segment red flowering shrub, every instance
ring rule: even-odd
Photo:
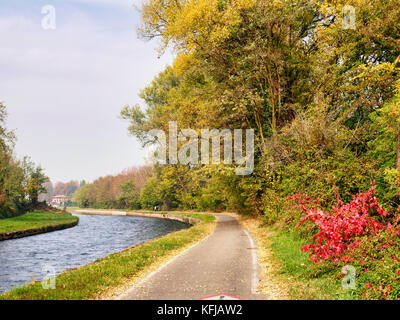
[[[317,231],[313,235],[310,243],[302,247],[302,251],[310,253],[310,258],[313,262],[320,263],[324,261],[329,262],[336,266],[350,264],[357,267],[358,272],[357,277],[360,284],[357,290],[363,298],[372,299],[398,299],[400,295],[400,215],[388,212],[380,205],[376,196],[376,187],[374,183],[366,193],[359,193],[353,197],[353,200],[345,204],[338,196],[337,203],[330,212],[326,212],[320,208],[317,202],[302,194],[292,195],[289,199],[295,200],[304,213],[297,226],[303,225],[307,220],[316,227]]]
[[[376,185],[374,185],[365,193],[360,193],[356,195],[350,203],[344,204],[338,196],[337,205],[333,207],[331,213],[324,212],[315,202],[311,205],[309,197],[298,194],[288,198],[297,201],[305,214],[300,220],[298,226],[308,220],[318,226],[319,232],[312,237],[312,242],[302,248],[302,251],[311,253],[311,260],[315,262],[330,260],[337,262],[346,258],[346,253],[356,248],[360,238],[366,235],[377,235],[379,231],[386,228],[393,229],[392,223],[384,221],[390,214],[381,207],[375,194]]]

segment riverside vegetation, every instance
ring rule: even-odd
[[[176,59],[140,93],[147,107],[125,106],[120,115],[129,122],[129,131],[145,145],[158,144],[147,132],[153,128],[168,132],[168,121],[176,121],[181,129],[189,128],[199,131],[204,128],[237,129],[254,128],[256,137],[255,168],[253,175],[242,177],[236,176],[232,165],[172,165],[156,166],[153,173],[139,193],[142,203],[157,203],[165,209],[229,210],[258,216],[265,225],[276,225],[276,236],[273,247],[282,264],[282,269],[315,292],[334,286],[341,290],[342,268],[349,263],[356,268],[356,289],[335,294],[336,290],[315,297],[370,299],[396,299],[400,298],[399,227],[400,113],[400,8],[397,0],[353,0],[349,1],[283,0],[198,0],[176,1],[144,0],[140,10],[143,21],[138,31],[146,39],[159,39],[161,52],[169,46],[175,49]],[[348,6],[354,10],[354,26],[348,26]],[[306,291],[302,297],[311,297]]]
[[[14,133],[6,128],[6,123],[7,113],[6,108],[0,101],[0,219],[7,218],[19,215],[36,208],[38,204],[38,198],[41,193],[46,191],[44,185],[48,180],[41,167],[34,164],[28,157],[24,157],[22,161],[15,158],[14,153],[15,137]]]
[[[56,228],[59,228],[71,226],[78,221],[78,218],[66,213],[55,212],[44,204],[39,202],[39,197],[41,193],[46,192],[45,185],[49,179],[44,173],[42,167],[35,165],[27,156],[20,160],[16,159],[14,152],[14,147],[16,138],[13,132],[6,128],[6,123],[7,113],[6,108],[0,101],[0,233],[1,239],[9,239],[11,234],[12,237],[17,237],[34,234],[38,232],[52,231]]]
[[[53,227],[67,224],[77,222],[78,218],[73,216],[68,213],[51,212],[33,211],[17,217],[9,218],[0,220],[0,234],[5,233],[10,233],[14,232],[23,231],[28,232],[32,230],[49,227]]]

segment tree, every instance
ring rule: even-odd
[[[78,181],[69,181],[66,185],[65,187],[64,194],[65,195],[69,197],[73,195],[76,190],[79,189],[80,186]]]
[[[149,209],[153,209],[155,205],[159,206],[162,204],[162,200],[159,194],[158,193],[158,182],[156,178],[155,177],[151,177],[147,180],[146,184],[142,190],[141,189],[140,198],[141,206],[144,208]]]
[[[128,181],[121,185],[121,194],[118,200],[120,204],[121,204],[123,208],[138,209],[140,209],[140,202],[139,195],[137,189],[133,180],[128,180]]]
[[[31,171],[26,191],[32,204],[35,205],[37,204],[39,195],[42,193],[46,192],[45,183],[49,181],[49,178],[43,173],[43,169],[39,166],[38,166]]]
[[[14,159],[13,153],[13,149],[15,141],[15,137],[14,133],[6,128],[6,122],[7,114],[6,107],[0,102],[0,218],[8,217],[22,212],[23,208],[23,198],[24,200],[23,190],[24,172],[18,161]]]
[[[72,201],[82,208],[86,208],[90,207],[90,203],[88,195],[89,184],[87,184],[83,186],[76,191],[73,196]]]

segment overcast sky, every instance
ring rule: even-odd
[[[91,181],[100,176],[115,174],[128,167],[143,164],[147,152],[141,149],[137,141],[127,133],[128,123],[119,118],[119,112],[124,105],[143,104],[138,95],[139,91],[151,82],[156,75],[172,62],[172,54],[166,53],[158,60],[157,42],[145,42],[136,36],[136,27],[139,22],[139,15],[132,5],[136,0],[0,0],[0,101],[4,102],[9,113],[8,127],[15,130],[17,137],[16,153],[19,158],[28,154],[33,161],[41,165],[53,182],[85,179]],[[42,7],[51,4],[56,10],[56,30],[44,30],[42,26]]]

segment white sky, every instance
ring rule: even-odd
[[[137,95],[166,65],[172,63],[172,54],[167,53],[158,60],[157,43],[143,41],[137,38],[136,26],[139,22],[139,14],[130,6],[131,0],[65,0],[61,1],[1,0],[0,5],[0,101],[4,102],[9,112],[8,127],[15,130],[18,138],[16,152],[18,158],[27,155],[43,167],[53,182],[85,179],[90,181],[100,176],[117,173],[129,166],[143,164],[147,151],[141,150],[140,146],[127,132],[128,123],[118,117],[122,107],[127,104],[143,103]],[[57,30],[44,30],[41,26],[42,6],[52,4],[56,8]]]

